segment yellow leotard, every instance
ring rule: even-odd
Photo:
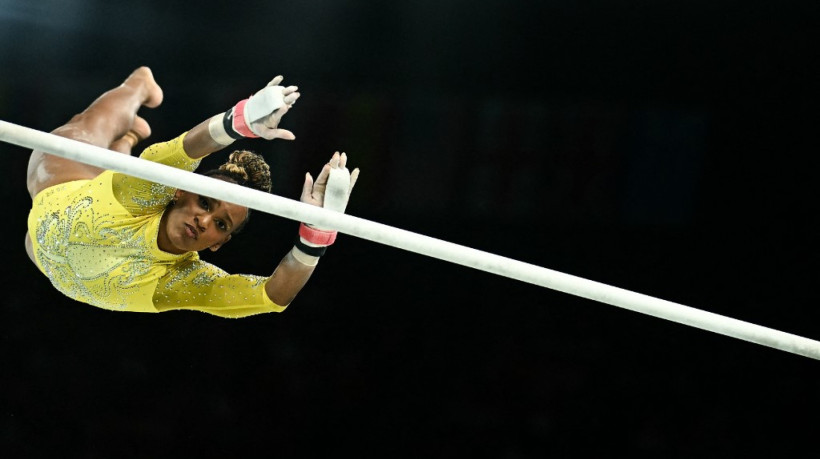
[[[175,255],[160,250],[157,245],[159,222],[176,189],[111,171],[106,171],[93,179],[68,182],[44,189],[34,199],[27,223],[38,267],[58,290],[70,298],[102,308],[119,311],[158,312],[181,309],[196,310],[224,317],[242,317],[267,312],[282,312],[286,307],[276,305],[267,297],[264,287],[267,277],[242,274],[230,275],[221,269],[200,259],[196,252]],[[189,158],[183,150],[183,134],[172,141],[152,145],[141,154],[142,158],[189,171],[195,170],[200,161]]]

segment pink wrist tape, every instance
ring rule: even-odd
[[[330,245],[334,243],[337,235],[337,231],[326,231],[313,228],[301,222],[299,229],[299,236],[306,241],[312,244],[326,246]]]
[[[245,119],[244,108],[249,99],[245,99],[238,102],[235,106],[233,112],[233,122],[232,126],[235,131],[245,137],[252,138],[258,138],[259,136],[253,133],[250,129]]]

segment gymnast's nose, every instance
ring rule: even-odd
[[[211,221],[211,217],[210,216],[206,214],[206,215],[196,217],[195,221],[197,225],[200,232],[204,232],[210,225]]]

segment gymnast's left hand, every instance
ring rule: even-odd
[[[342,212],[344,211],[360,172],[356,167],[352,172],[347,169],[347,154],[335,152],[328,163],[324,165],[314,183],[312,176],[307,172],[301,196],[301,202]],[[334,176],[331,180],[331,171]]]

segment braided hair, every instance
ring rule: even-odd
[[[261,155],[251,151],[245,150],[237,150],[230,154],[227,161],[217,168],[206,171],[201,175],[220,179],[243,186],[265,192],[271,192],[272,184],[269,166]],[[234,233],[238,233],[245,225],[250,217],[251,210],[249,207],[247,218],[235,228]]]

